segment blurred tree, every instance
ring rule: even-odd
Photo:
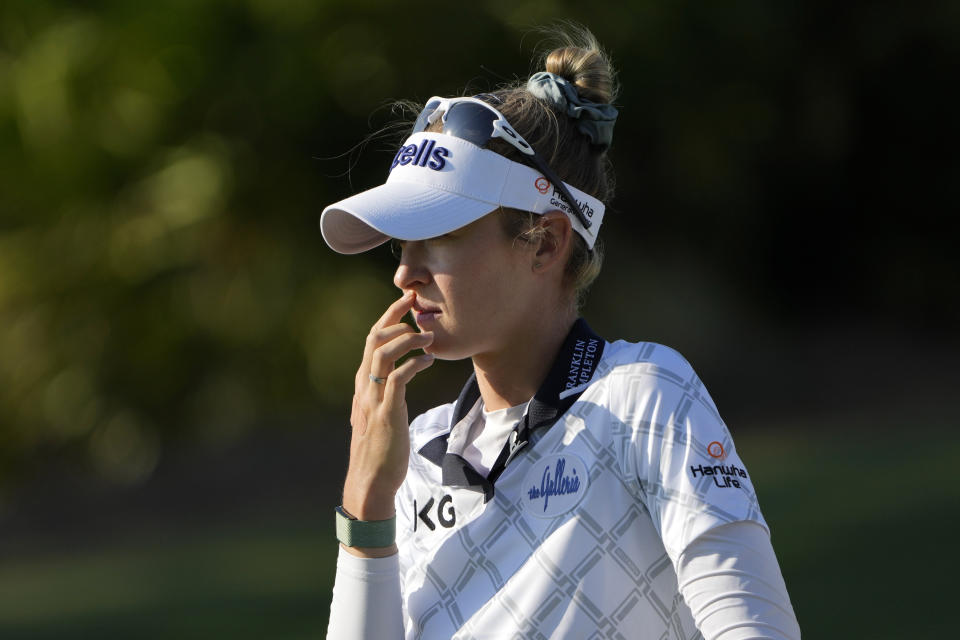
[[[951,328],[958,319],[957,262],[938,226],[957,209],[958,166],[944,142],[958,132],[951,106],[938,94],[957,66],[958,13],[951,3],[899,4],[634,2],[527,0],[413,7],[384,1],[282,0],[131,3],[7,0],[0,16],[0,483],[42,451],[73,451],[119,482],[135,482],[149,476],[166,441],[232,439],[259,422],[346,406],[362,336],[392,295],[387,253],[347,260],[329,253],[316,230],[322,205],[382,180],[397,132],[356,145],[395,119],[389,100],[482,90],[527,74],[539,37],[526,28],[565,16],[588,24],[610,49],[622,72],[621,117],[612,155],[622,183],[608,225],[609,266],[590,303],[612,335],[653,329],[654,337],[723,348],[730,329],[743,332],[762,324],[801,324],[829,317],[882,315],[898,327]],[[639,291],[666,296],[652,312]]]

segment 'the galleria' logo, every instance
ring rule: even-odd
[[[521,498],[528,513],[541,518],[551,518],[570,511],[580,502],[587,490],[589,482],[588,470],[584,462],[576,455],[567,453],[548,455],[536,462],[528,473],[523,484],[525,495]]]

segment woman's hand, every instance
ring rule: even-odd
[[[400,320],[414,305],[415,293],[408,292],[392,304],[372,328],[367,338],[362,362],[356,376],[351,419],[352,431],[349,467],[344,487],[343,504],[345,510],[360,520],[387,520],[395,514],[394,498],[406,474],[409,455],[408,411],[405,399],[406,385],[418,373],[433,363],[432,355],[413,356],[399,366],[394,366],[397,360],[412,350],[428,346],[434,340],[431,332],[419,333]],[[375,382],[370,376],[381,378],[383,382]]]

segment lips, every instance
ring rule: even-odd
[[[422,304],[418,299],[413,306],[413,310],[418,314],[423,313],[438,313],[440,312],[439,308],[430,305],[426,305]]]
[[[422,303],[418,298],[413,305],[414,320],[422,330],[428,330],[433,324],[434,319],[441,313],[438,307],[428,304]]]

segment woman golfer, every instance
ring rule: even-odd
[[[321,222],[323,237],[336,252],[359,253],[394,239],[401,250],[394,282],[402,294],[371,327],[355,382],[349,469],[336,519],[340,548],[328,639],[586,638],[800,638],[800,633],[749,475],[708,393],[688,363],[676,352],[659,344],[604,340],[579,317],[580,298],[600,270],[599,232],[612,187],[606,155],[616,117],[609,61],[588,34],[577,44],[554,50],[546,58],[546,69],[520,85],[472,97],[430,99],[393,159],[387,183],[325,208]],[[408,421],[405,391],[414,376],[437,360],[471,358],[474,371],[457,399]],[[411,311],[419,332],[401,321]]]

